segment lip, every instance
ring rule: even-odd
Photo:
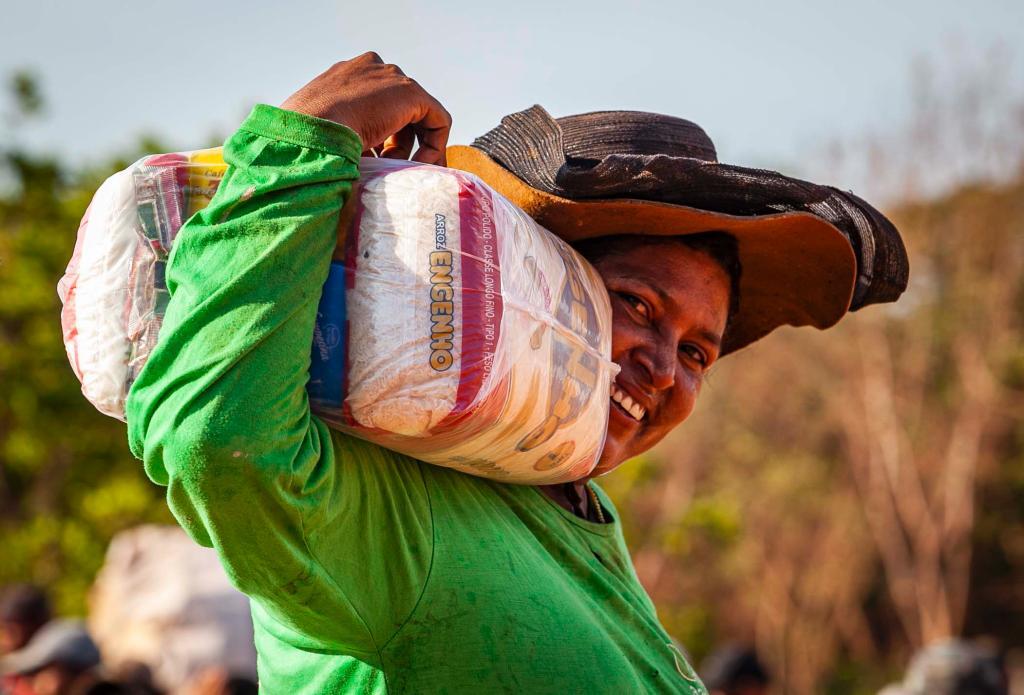
[[[614,382],[616,386],[626,393],[634,402],[639,404],[646,412],[645,419],[649,419],[652,413],[653,409],[652,399],[648,396],[631,385],[625,382],[619,381],[617,378]]]
[[[623,409],[621,405],[610,399],[609,400],[611,404],[610,415],[616,417],[624,423],[632,427],[638,428],[644,423],[635,419],[627,412]]]

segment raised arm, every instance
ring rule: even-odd
[[[408,156],[418,136],[417,160],[441,164],[451,118],[420,86],[372,53],[331,67],[286,101],[283,109],[258,105],[224,147],[229,169],[212,203],[183,226],[168,265],[167,284],[171,294],[159,342],[131,390],[126,407],[130,447],[155,482],[168,486],[168,504],[183,527],[201,544],[216,547],[233,581],[283,623],[309,635],[356,634],[361,627],[358,613],[337,590],[307,547],[309,528],[336,497],[337,474],[330,434],[310,412],[305,390],[316,310],[335,243],[339,212],[358,175],[358,159],[363,148],[381,148],[389,156]]]

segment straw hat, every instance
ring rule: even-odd
[[[768,171],[719,163],[712,141],[698,125],[680,118],[644,112],[604,111],[553,119],[541,106],[503,117],[501,124],[469,145],[448,147],[448,166],[475,174],[554,233],[570,242],[596,237],[621,234],[680,235],[711,231],[724,231],[737,239],[742,270],[739,305],[723,344],[722,355],[741,349],[782,325],[831,327],[847,312],[871,304],[895,301],[907,287],[908,259],[898,231],[880,212],[853,194]]]

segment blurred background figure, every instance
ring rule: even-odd
[[[256,682],[250,678],[229,674],[223,667],[210,667],[198,673],[181,691],[181,695],[258,695],[258,687]]]
[[[712,652],[702,664],[701,677],[711,695],[768,695],[771,679],[767,670],[760,661],[755,651],[751,648],[739,645],[727,645]]]
[[[23,648],[38,630],[52,618],[52,609],[48,598],[44,591],[36,586],[25,584],[17,584],[6,587],[0,594],[0,657]],[[0,676],[0,695],[14,692],[20,677],[14,674],[7,674],[5,670]]]
[[[100,652],[81,622],[70,620],[53,620],[41,627],[24,646],[5,655],[0,661],[0,673],[9,679],[10,695],[73,695],[95,692],[92,688],[99,683],[97,668],[100,663]]]
[[[48,598],[43,590],[33,585],[21,584],[8,587],[0,595],[0,656],[24,647],[36,632],[52,618],[52,610]]]
[[[114,674],[143,665],[150,670],[155,686],[175,693],[204,673],[219,673],[224,685],[218,690],[209,684],[201,693],[242,693],[246,690],[234,690],[235,679],[256,683],[256,661],[249,601],[230,584],[213,550],[197,546],[178,526],[143,525],[117,534],[110,543],[103,565],[89,594],[89,629],[103,653],[105,668]]]
[[[914,656],[901,683],[890,685],[880,691],[879,695],[1006,695],[1009,691],[1002,655],[994,648],[961,640],[949,640],[922,649]]]

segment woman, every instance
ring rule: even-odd
[[[277,108],[259,105],[224,148],[229,170],[213,202],[181,230],[166,278],[172,294],[157,347],[133,387],[126,407],[131,447],[154,481],[168,486],[168,505],[197,542],[216,548],[231,579],[252,598],[261,687],[269,693],[397,692],[703,692],[703,688],[661,625],[632,568],[613,506],[597,487],[585,482],[545,489],[500,484],[429,465],[331,431],[310,414],[304,390],[317,303],[333,249],[340,205],[357,179],[359,153],[372,146],[387,156],[408,157],[418,137],[417,161],[444,165],[450,118],[441,105],[398,69],[369,54],[331,67]],[[690,221],[715,221],[744,241],[738,246],[724,235],[656,239],[632,235],[582,243],[609,287],[614,309],[613,358],[623,367],[613,391],[613,412],[599,473],[652,446],[690,413],[704,374],[721,353],[736,349],[785,322],[830,325],[847,310],[858,266],[847,239],[828,223],[801,213],[784,225],[694,212]],[[473,148],[451,148],[450,154],[569,239],[621,230],[643,223],[666,235],[656,218],[667,206],[626,200],[594,208],[544,190],[545,180],[529,186],[529,165],[514,175],[497,162],[543,162],[532,145],[499,128]],[[756,248],[756,229],[798,229],[810,247],[826,250],[788,276],[815,284],[814,297],[793,310],[780,298],[801,296],[778,287],[757,289],[774,254],[747,254],[741,283],[736,249]],[[625,179],[596,172],[595,187],[613,189]]]

